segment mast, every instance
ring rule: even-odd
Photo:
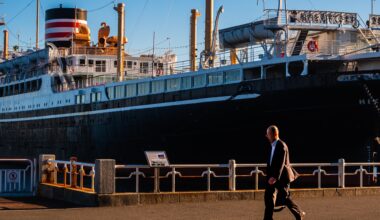
[[[3,54],[3,58],[5,61],[8,57],[8,31],[6,30],[3,31],[4,35],[4,45]]]
[[[375,14],[374,13],[374,6],[375,0],[371,0],[371,15]]]
[[[124,3],[120,3],[114,8],[118,13],[118,45],[117,50],[118,48],[117,55],[117,61],[118,59],[117,66],[118,81],[123,81],[124,79],[124,42],[125,44],[124,40],[125,36],[124,35],[125,27],[125,23],[124,19],[125,15],[125,5]]]
[[[278,15],[277,13],[278,19],[278,24],[279,26],[282,22],[282,16],[283,4],[283,0],[279,0],[278,5]]]
[[[37,0],[36,3],[36,44],[35,46],[37,51],[39,47],[39,7],[40,3],[39,2],[41,1]]]
[[[196,71],[197,69],[196,61],[197,51],[196,44],[197,46],[197,19],[200,15],[200,12],[196,9],[192,9],[191,12],[190,32],[190,59],[191,71]]]
[[[206,0],[206,17],[205,22],[206,20],[205,29],[205,59],[206,61],[209,57],[210,56],[213,38],[213,24],[214,6],[214,0]]]

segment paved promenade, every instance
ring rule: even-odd
[[[31,219],[36,220],[67,220],[84,220],[109,219],[122,220],[127,219],[140,220],[160,220],[164,219],[193,220],[261,220],[264,208],[263,201],[223,201],[203,203],[181,203],[152,205],[104,208],[89,208],[77,207],[67,203],[53,201],[42,199],[10,199],[0,198],[0,220],[12,220],[14,219],[27,220]],[[317,198],[307,199],[303,198],[295,199],[298,204],[307,212],[307,219],[324,220],[334,219],[349,220],[369,220],[380,219],[380,196],[364,196],[362,197],[343,197]],[[281,212],[275,214],[275,219],[282,220],[293,219],[289,211],[286,209]]]

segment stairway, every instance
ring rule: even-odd
[[[296,39],[297,39],[294,46],[292,53],[292,56],[296,56],[300,55],[301,52],[305,41],[308,35],[308,30],[300,30],[298,34]]]

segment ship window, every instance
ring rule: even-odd
[[[167,91],[176,91],[180,89],[180,82],[181,84],[180,78],[176,78],[174,79],[168,79],[167,82]]]
[[[14,93],[14,85],[11,85],[10,88],[9,95],[13,95]]]
[[[127,92],[126,96],[128,97],[132,97],[136,96],[136,91],[137,87],[136,89],[136,84],[128,84],[130,85],[126,85],[126,92]]]
[[[150,90],[150,83],[148,82],[144,82],[146,83],[139,83],[138,86],[138,95],[145,95],[149,94]]]
[[[153,81],[152,84],[152,93],[161,93],[165,91],[165,81],[163,80],[159,80],[161,81]]]
[[[88,65],[89,67],[93,67],[94,63],[94,60],[88,60]]]
[[[183,77],[182,79],[182,83],[181,88],[184,89],[191,89],[192,82],[191,81],[192,78],[190,76],[188,77]]]
[[[14,93],[15,95],[19,94],[19,84],[15,84],[14,87]]]
[[[81,104],[85,103],[85,95],[77,95],[76,94],[75,99],[76,104]]]
[[[31,90],[30,81],[26,82],[26,92],[29,92]]]
[[[226,83],[228,83],[239,82],[241,79],[240,74],[240,70],[233,70],[225,72],[225,77]]]
[[[119,86],[116,86],[115,89],[115,98],[117,99],[125,97],[125,86],[123,85]]]
[[[223,72],[220,72],[216,73],[212,73],[208,75],[208,84],[211,85],[218,85],[223,84]]]
[[[4,87],[1,87],[0,90],[0,97],[3,97],[4,95]]]
[[[114,67],[117,68],[118,61],[116,59],[114,62]]]
[[[101,101],[101,97],[102,93],[101,92],[97,92],[96,95],[96,101],[99,101],[97,102]]]
[[[37,82],[37,80],[33,80],[32,82],[31,80],[31,91],[35,91],[39,88],[36,87],[38,87]]]
[[[206,75],[197,75],[199,76],[195,76],[193,77],[194,83],[193,87],[196,88],[204,87],[206,84]]]
[[[114,99],[114,87],[109,87],[105,90],[107,91],[107,95],[109,99]]]
[[[262,74],[261,67],[254,67],[256,68],[245,69],[243,70],[244,76],[244,80],[259,79],[261,79]]]
[[[96,93],[91,93],[90,97],[91,101],[91,103],[96,102]]]
[[[98,72],[106,72],[106,61],[104,60],[98,60],[95,62],[96,66],[95,71]]]
[[[84,59],[80,59],[79,62],[80,66],[85,66],[86,64],[86,60]]]
[[[127,68],[132,69],[132,61],[127,61]]]

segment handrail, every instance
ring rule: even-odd
[[[159,192],[160,179],[171,179],[171,191],[176,192],[176,187],[177,179],[198,179],[200,180],[206,178],[206,182],[207,191],[211,191],[212,187],[212,179],[227,179],[229,183],[229,190],[236,191],[236,179],[247,178],[253,178],[254,182],[254,189],[259,190],[259,179],[266,176],[265,170],[267,165],[263,163],[255,164],[237,164],[233,159],[227,164],[173,164],[167,167],[160,168],[152,168],[146,165],[116,165],[115,170],[133,170],[130,172],[123,171],[123,175],[116,176],[114,180],[135,180],[135,188],[134,192],[140,192],[140,185],[143,179],[154,179],[159,182],[155,183],[155,190],[157,187]],[[295,163],[290,165],[299,169],[303,168],[307,169],[314,168],[309,172],[304,172],[300,173],[300,178],[317,176],[317,188],[322,188],[322,178],[337,178],[338,182],[338,187],[345,188],[345,178],[348,176],[352,176],[359,175],[359,187],[363,187],[364,183],[364,175],[372,175],[376,178],[380,173],[376,172],[370,172],[363,167],[373,167],[380,166],[380,162],[376,163],[367,162],[363,163],[346,163],[343,159],[336,163]],[[351,172],[346,171],[346,168],[354,168],[359,167]],[[185,174],[182,172],[185,170],[192,170],[193,172]],[[151,175],[152,169],[156,170],[153,175]],[[325,169],[329,167],[329,171]]]
[[[89,190],[93,192],[95,191],[95,164],[91,163],[78,162],[73,160],[72,161],[54,160],[48,159],[47,162],[49,168],[47,169],[53,177],[53,184],[62,184],[66,187],[77,188],[78,186],[82,190]],[[84,187],[84,177],[90,177],[91,179],[90,187]],[[63,174],[63,183],[58,183],[57,173],[60,172]],[[90,168],[90,172],[86,173],[85,168]],[[69,184],[67,184],[67,175],[69,175]],[[58,166],[62,166],[63,165],[61,172]],[[77,178],[77,177],[79,174],[79,184]]]

